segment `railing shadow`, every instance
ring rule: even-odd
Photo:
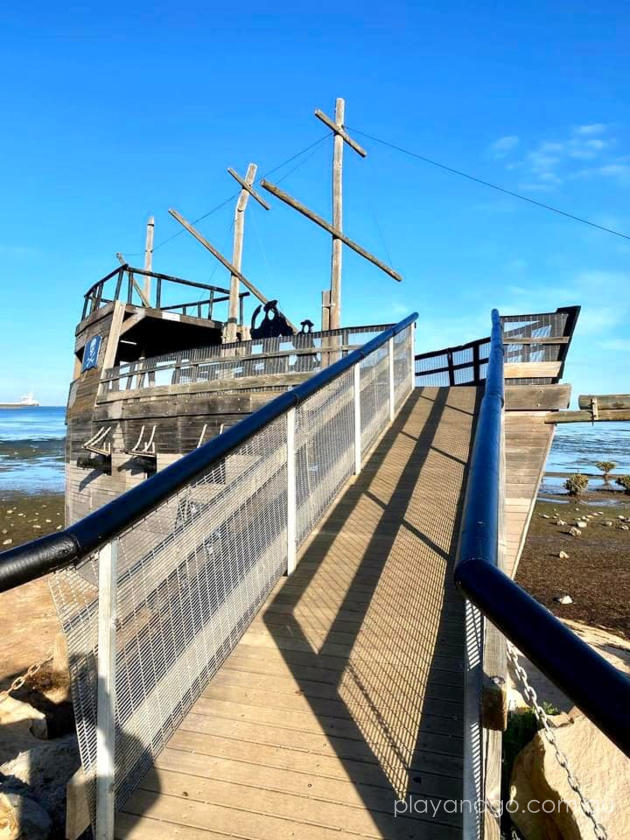
[[[426,389],[415,390],[353,484],[341,496],[303,555],[295,573],[284,583],[262,618],[308,704],[378,829],[385,836],[411,836],[419,827],[414,819],[430,820],[440,836],[456,836],[461,824],[460,814],[446,813],[445,801],[462,797],[464,638],[464,605],[450,582],[461,512],[476,403],[475,389]],[[331,703],[325,692],[312,691],[315,679],[334,687],[337,711],[331,716]],[[462,431],[462,414],[471,416]]]

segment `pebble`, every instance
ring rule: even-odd
[[[557,524],[559,526],[566,526],[567,523],[563,520],[562,519],[558,519]]]
[[[3,534],[7,534],[8,532],[8,530],[6,529],[2,529],[1,533]]]
[[[580,529],[575,527],[571,527],[569,531],[569,535],[576,537],[581,536],[581,531]]]
[[[630,530],[630,526],[626,525],[626,524],[619,525],[621,530],[626,530],[626,531]]]
[[[53,521],[50,519],[45,519],[46,524],[47,523],[51,523]]]
[[[41,526],[36,524],[34,526],[33,524],[33,529],[41,529]]]
[[[609,520],[607,520],[603,522],[603,525],[606,527],[611,527],[613,526],[613,522]]]
[[[625,516],[621,515],[619,515],[618,518],[619,520],[624,521],[625,521]]]
[[[61,530],[62,528],[61,524],[60,526],[59,524],[56,529],[57,530]]]
[[[11,514],[15,511],[12,509],[7,509],[6,512],[7,514]]]
[[[562,559],[569,559],[569,555],[568,553],[564,551],[560,551],[558,555],[559,558]]]
[[[541,514],[542,519],[543,518],[548,519],[551,517],[547,514]]]
[[[2,544],[4,545],[8,545],[12,544],[13,540],[9,538],[9,539],[4,540]]]
[[[588,523],[586,521],[580,520],[576,522],[576,526],[581,529],[582,529],[586,528]]]
[[[560,604],[566,605],[571,604],[573,603],[573,599],[568,595],[562,595],[554,597],[554,601],[555,601]]]

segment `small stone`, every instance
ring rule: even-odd
[[[59,524],[56,528],[56,530],[61,530],[62,528],[61,524],[60,526]]]
[[[33,524],[33,529],[41,529],[41,526],[36,524],[34,526]]]
[[[12,544],[13,540],[10,538],[5,540],[4,540],[2,544],[4,545],[8,545]]]
[[[12,509],[7,509],[6,512],[7,514],[11,514],[15,511]]]
[[[551,517],[547,514],[541,514],[542,519],[543,518],[548,519]]]
[[[45,519],[46,524],[47,523],[51,523],[53,521],[50,519]]]
[[[569,535],[576,537],[581,536],[581,532],[582,533],[580,529],[575,527],[571,527],[569,531]]]
[[[586,528],[588,524],[586,521],[582,520],[578,520],[576,523],[576,526],[581,529],[582,529]]]
[[[603,522],[603,525],[606,527],[611,527],[613,526],[613,522],[611,520],[607,520]]]
[[[569,595],[565,594],[565,595],[554,596],[554,601],[560,604],[564,605],[568,605],[573,603],[573,599]]]
[[[567,559],[569,558],[569,554],[568,553],[564,551],[560,551],[557,556],[561,559]]]
[[[559,526],[566,526],[567,522],[561,519],[558,519],[557,524]]]
[[[619,516],[617,518],[622,521],[625,521],[625,516],[621,515],[617,515]]]
[[[2,529],[1,533],[3,534],[7,534],[8,532],[8,530],[6,529]]]
[[[620,527],[621,530],[625,530],[626,531],[630,530],[630,526],[629,526],[625,524],[621,524]]]
[[[23,513],[18,513],[19,518],[20,517],[24,517],[26,515]]]

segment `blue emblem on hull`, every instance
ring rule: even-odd
[[[98,366],[98,358],[102,341],[102,337],[99,335],[94,335],[87,343],[85,347],[81,370],[83,372]]]

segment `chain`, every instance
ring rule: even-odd
[[[38,662],[33,664],[27,669],[25,673],[15,678],[7,690],[0,691],[0,703],[4,702],[11,694],[17,691],[31,678],[41,669],[41,667],[53,658],[52,649],[45,658]]]
[[[522,685],[525,696],[542,728],[543,734],[554,750],[557,761],[565,770],[570,787],[577,793],[582,810],[592,823],[595,836],[598,840],[607,840],[608,836],[604,827],[597,821],[592,804],[581,789],[580,783],[571,770],[566,754],[559,748],[554,731],[550,723],[548,715],[539,703],[535,689],[530,684],[526,672],[519,662],[516,650],[508,640],[507,645],[507,653],[514,666],[517,675]]]

